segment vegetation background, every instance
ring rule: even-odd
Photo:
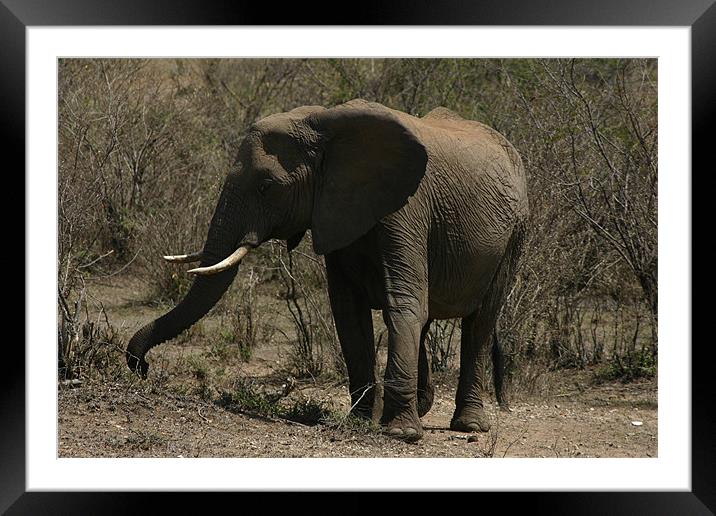
[[[626,381],[655,375],[658,351],[657,332],[657,60],[649,59],[64,59],[59,62],[58,363],[60,382],[134,381],[124,365],[124,348],[133,331],[106,309],[102,289],[132,279],[141,281],[139,305],[166,309],[186,292],[191,279],[179,268],[160,259],[161,255],[200,250],[224,175],[230,168],[244,134],[255,120],[302,105],[333,106],[359,97],[419,116],[442,105],[466,118],[482,121],[504,134],[521,153],[528,175],[531,211],[529,232],[517,276],[499,320],[499,334],[505,350],[508,385],[513,394],[538,392],[547,372],[573,368],[593,371],[596,379]],[[274,242],[251,254],[230,291],[213,311],[215,322],[182,339],[201,338],[208,358],[181,365],[193,370],[193,388],[212,401],[270,411],[277,407],[244,378],[232,377],[230,382],[206,363],[249,362],[256,347],[279,341],[291,351],[281,357],[281,367],[295,379],[346,381],[327,298],[322,258],[312,252],[310,236],[289,257],[282,243]],[[455,320],[434,322],[429,338],[433,371],[455,375],[460,329]],[[161,367],[153,373],[160,384],[169,374]],[[378,327],[377,345],[386,346]]]

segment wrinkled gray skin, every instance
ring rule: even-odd
[[[432,405],[432,390],[424,340],[431,319],[462,318],[460,376],[451,428],[460,431],[486,431],[489,427],[481,397],[486,385],[486,367],[498,314],[521,247],[529,208],[523,166],[514,148],[497,132],[477,122],[465,120],[444,108],[437,108],[421,119],[359,99],[334,108],[304,107],[268,117],[254,124],[240,147],[236,163],[227,177],[207,235],[201,267],[217,263],[243,244],[255,247],[270,239],[285,239],[292,250],[310,228],[315,251],[325,257],[331,306],[348,371],[353,414],[370,418],[374,402],[374,345],[371,309],[382,309],[389,336],[381,422],[388,434],[411,442],[424,435],[420,418]],[[148,365],[144,358],[150,348],[181,333],[208,312],[228,288],[239,267],[216,274],[197,277],[186,297],[171,311],[138,331],[129,342],[127,357],[130,368],[146,376]]]

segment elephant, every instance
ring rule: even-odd
[[[144,357],[151,348],[178,335],[203,317],[218,301],[236,276],[240,260],[250,251],[270,239],[286,241],[290,253],[310,229],[314,252],[324,257],[331,309],[347,371],[353,416],[371,419],[375,394],[375,348],[371,309],[381,310],[389,337],[380,423],[386,435],[412,443],[425,435],[420,419],[432,405],[433,391],[425,346],[428,326],[433,319],[461,318],[460,372],[450,429],[465,432],[487,431],[490,425],[483,406],[487,362],[491,349],[495,363],[501,355],[495,334],[496,322],[523,247],[529,211],[525,170],[518,152],[504,136],[484,124],[466,119],[441,106],[420,118],[373,102],[357,99],[333,107],[305,106],[263,118],[252,125],[241,142],[235,162],[225,178],[202,251],[164,257],[172,263],[200,263],[189,272],[196,276],[185,297],[170,311],[137,331],[128,344],[126,355],[128,367],[145,378],[149,367]]]

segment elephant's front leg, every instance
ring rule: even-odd
[[[418,374],[419,350],[421,343],[421,331],[425,324],[425,311],[419,299],[414,297],[390,296],[388,307],[383,313],[389,336],[387,361],[384,384],[384,404],[381,422],[386,428],[387,434],[410,442],[422,438],[423,431],[418,412]]]
[[[384,279],[384,302],[383,315],[388,333],[388,354],[384,382],[384,399],[381,423],[385,428],[388,435],[408,441],[416,441],[422,437],[423,431],[418,411],[419,357],[422,331],[428,320],[428,300],[427,235],[413,219],[408,220],[399,213],[386,220],[379,228],[380,255]],[[424,383],[430,382],[426,375]]]
[[[326,265],[330,302],[339,339],[349,378],[349,387],[351,399],[351,415],[370,420],[372,416],[375,394],[375,352],[371,309],[367,300],[343,272],[338,257],[331,255],[326,255]]]

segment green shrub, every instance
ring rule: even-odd
[[[635,352],[628,352],[623,356],[615,355],[609,360],[607,364],[598,369],[595,377],[599,380],[620,380],[623,382],[629,382],[641,378],[651,378],[656,376],[657,372],[657,357],[648,350],[642,350]]]
[[[301,397],[288,406],[281,402],[292,389],[292,385],[286,386],[282,392],[270,394],[261,391],[251,380],[239,380],[231,391],[221,391],[217,404],[228,410],[260,416],[285,419],[307,425],[316,425],[336,419],[334,413],[326,403],[310,398]]]

